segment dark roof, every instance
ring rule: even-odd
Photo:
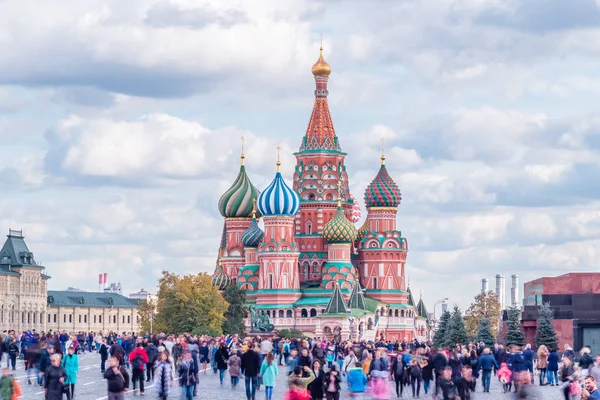
[[[21,231],[9,229],[9,233],[3,246],[0,250],[0,264],[5,267],[10,266],[17,267],[22,266],[35,267],[44,268],[40,265],[38,265],[34,258],[33,253],[28,249]]]
[[[415,304],[414,299],[412,295],[412,293],[410,289],[410,284],[407,288],[408,296],[408,305],[413,306],[414,308]]]
[[[347,314],[347,308],[343,297],[340,290],[339,285],[336,284],[330,300],[325,310],[324,314]]]
[[[429,313],[428,313],[422,298],[421,296],[417,306],[417,308],[418,316],[426,319],[428,323],[429,321],[430,323]]]
[[[131,299],[116,293],[92,292],[60,291],[52,291],[48,290],[48,305],[51,307],[63,306],[78,307],[103,307],[107,308],[111,307],[118,308],[136,308],[138,303],[138,299]]]
[[[365,310],[367,309],[365,301],[364,295],[360,286],[360,283],[357,281],[354,286],[348,301],[348,307],[352,309],[352,308]]]

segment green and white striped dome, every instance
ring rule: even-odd
[[[256,187],[251,182],[246,173],[244,164],[242,165],[238,175],[232,186],[222,195],[218,203],[219,211],[224,218],[249,218],[252,216],[253,204],[253,199],[257,199],[260,193]]]

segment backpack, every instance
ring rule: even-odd
[[[143,357],[139,354],[136,354],[132,364],[132,368],[137,369],[143,370],[144,368],[144,364],[142,358]]]

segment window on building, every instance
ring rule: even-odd
[[[139,316],[136,315],[136,323],[139,323]]]
[[[37,324],[37,314],[35,311],[33,314],[33,323],[34,325]]]
[[[301,312],[301,317],[304,318],[308,317],[308,313],[306,309],[302,309]]]
[[[93,323],[95,324],[96,323],[97,317],[95,314],[93,317]]]
[[[377,278],[373,278],[373,287],[376,291],[377,287],[378,289],[377,284]]]
[[[51,323],[51,316],[52,315],[48,314],[47,323]]]
[[[98,322],[101,323],[102,323],[102,315],[99,315],[98,318]]]
[[[66,322],[67,315],[65,314],[63,314],[63,323],[67,323]]]
[[[23,312],[22,315],[22,321],[21,321],[24,325],[25,321],[25,314],[27,314]]]
[[[57,316],[56,312],[53,316],[53,322],[56,323],[57,321]]]
[[[283,310],[279,310],[278,315],[279,318],[283,318],[284,316],[284,312]]]
[[[131,323],[131,316],[128,315],[127,318],[127,322],[128,324]]]
[[[273,289],[273,275],[271,275],[273,274],[269,275],[269,289]]]
[[[82,323],[82,315],[79,315],[78,318],[78,323]]]
[[[123,314],[122,319],[122,323],[125,323],[125,317]]]
[[[314,308],[310,310],[310,317],[316,317],[317,315],[317,313],[316,308],[315,310]]]
[[[87,315],[84,315],[84,323],[88,324],[87,323]]]
[[[72,323],[72,314],[69,314],[69,323]]]
[[[117,322],[117,316],[115,316],[117,315],[113,316],[113,323],[116,324]]]
[[[293,314],[291,310],[287,310],[286,313],[286,318],[292,318],[293,316]]]

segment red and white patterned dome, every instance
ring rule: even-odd
[[[355,199],[354,195],[350,194],[350,196],[353,201],[353,205],[350,214],[350,218],[349,218],[351,222],[356,223],[360,220],[361,216],[361,209],[356,198]]]

